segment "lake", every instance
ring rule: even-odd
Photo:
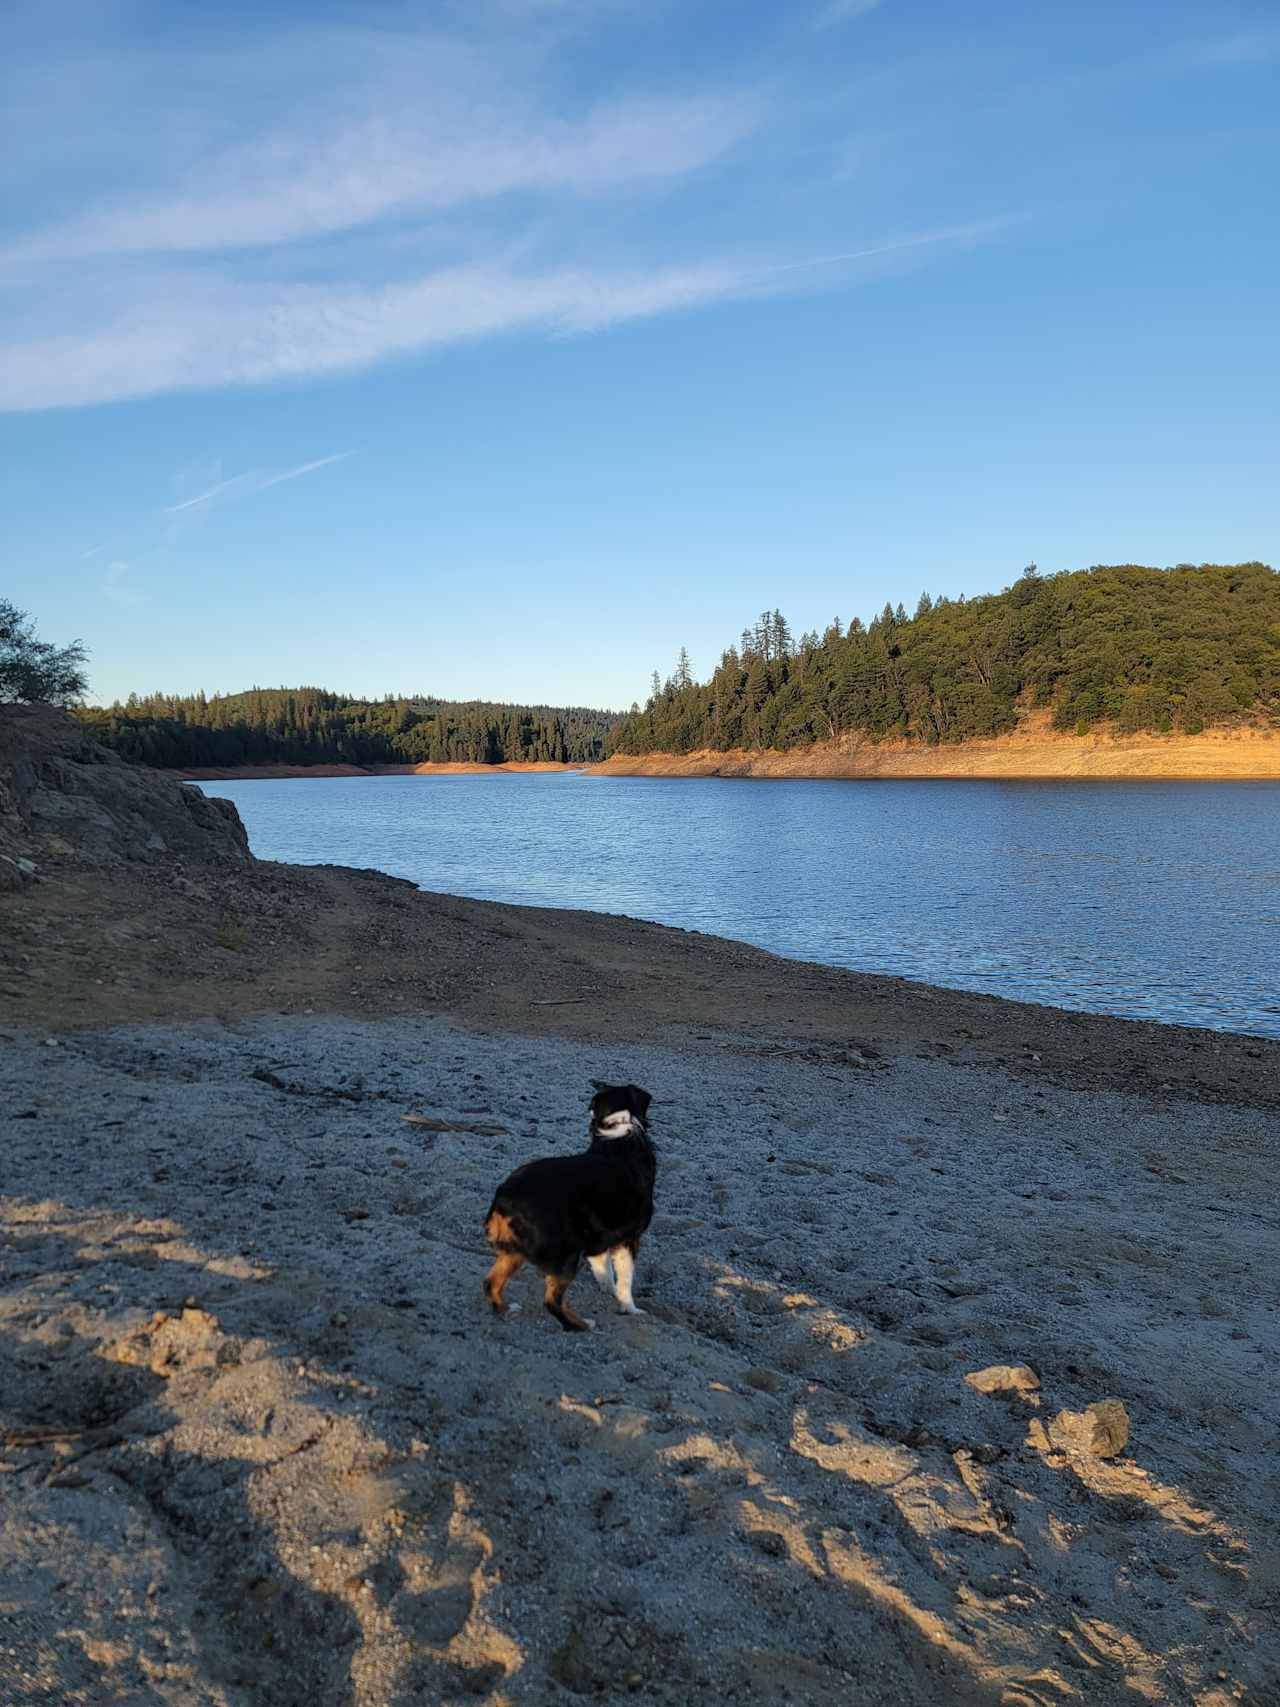
[[[205,792],[234,800],[260,858],[375,867],[429,889],[503,902],[619,913],[744,940],[784,955],[1071,1008],[1280,1036],[1280,783],[851,781],[605,778],[558,773],[297,779],[204,783]]]

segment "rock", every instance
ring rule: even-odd
[[[989,1395],[1027,1395],[1040,1390],[1040,1378],[1029,1366],[994,1365],[965,1375],[964,1380],[979,1392]]]
[[[1075,1456],[1115,1457],[1123,1450],[1129,1439],[1130,1421],[1126,1408],[1119,1399],[1107,1398],[1093,1403],[1082,1412],[1061,1411],[1049,1422],[1048,1433],[1051,1443],[1059,1450]]]
[[[128,763],[99,743],[76,717],[48,706],[6,706],[0,728],[0,851],[9,877],[0,872],[0,888],[37,880],[37,862],[50,855],[90,866],[167,861],[173,857],[205,863],[250,864],[246,832],[232,804],[145,767]]]

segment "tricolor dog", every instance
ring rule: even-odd
[[[579,1155],[536,1159],[517,1168],[497,1189],[484,1228],[495,1258],[485,1282],[485,1296],[499,1316],[519,1307],[506,1305],[503,1292],[512,1275],[527,1261],[545,1275],[544,1306],[569,1332],[592,1328],[592,1322],[575,1314],[564,1296],[585,1258],[600,1286],[614,1292],[622,1313],[641,1314],[632,1297],[632,1277],[641,1237],[651,1221],[657,1156],[646,1129],[651,1094],[635,1085],[599,1086],[590,1106],[590,1148]]]

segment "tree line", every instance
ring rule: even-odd
[[[683,648],[675,672],[663,683],[655,672],[651,695],[612,730],[610,752],[793,748],[852,735],[942,743],[1013,730],[1024,707],[1050,708],[1055,729],[1084,733],[1103,723],[1125,732],[1197,733],[1207,726],[1255,716],[1280,726],[1280,575],[1262,562],[1237,565],[1107,566],[1043,575],[1031,564],[1011,588],[975,599],[921,596],[913,614],[889,602],[871,623],[832,621],[825,631],[795,636],[779,610],[765,612],[722,657],[709,682],[694,682]]]
[[[465,761],[485,764],[546,761],[590,763],[603,757],[617,714],[581,707],[524,706],[389,695],[376,701],[349,698],[318,688],[254,689],[233,695],[132,695],[107,707],[81,708],[79,715],[98,739],[130,761],[174,769],[229,768],[258,764],[382,764]]]

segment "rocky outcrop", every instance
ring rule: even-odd
[[[71,715],[48,707],[0,705],[0,889],[21,889],[48,865],[72,863],[93,866],[156,862],[175,856],[185,861],[247,864],[251,859],[245,829],[233,806],[151,770],[128,764],[87,735]]]

